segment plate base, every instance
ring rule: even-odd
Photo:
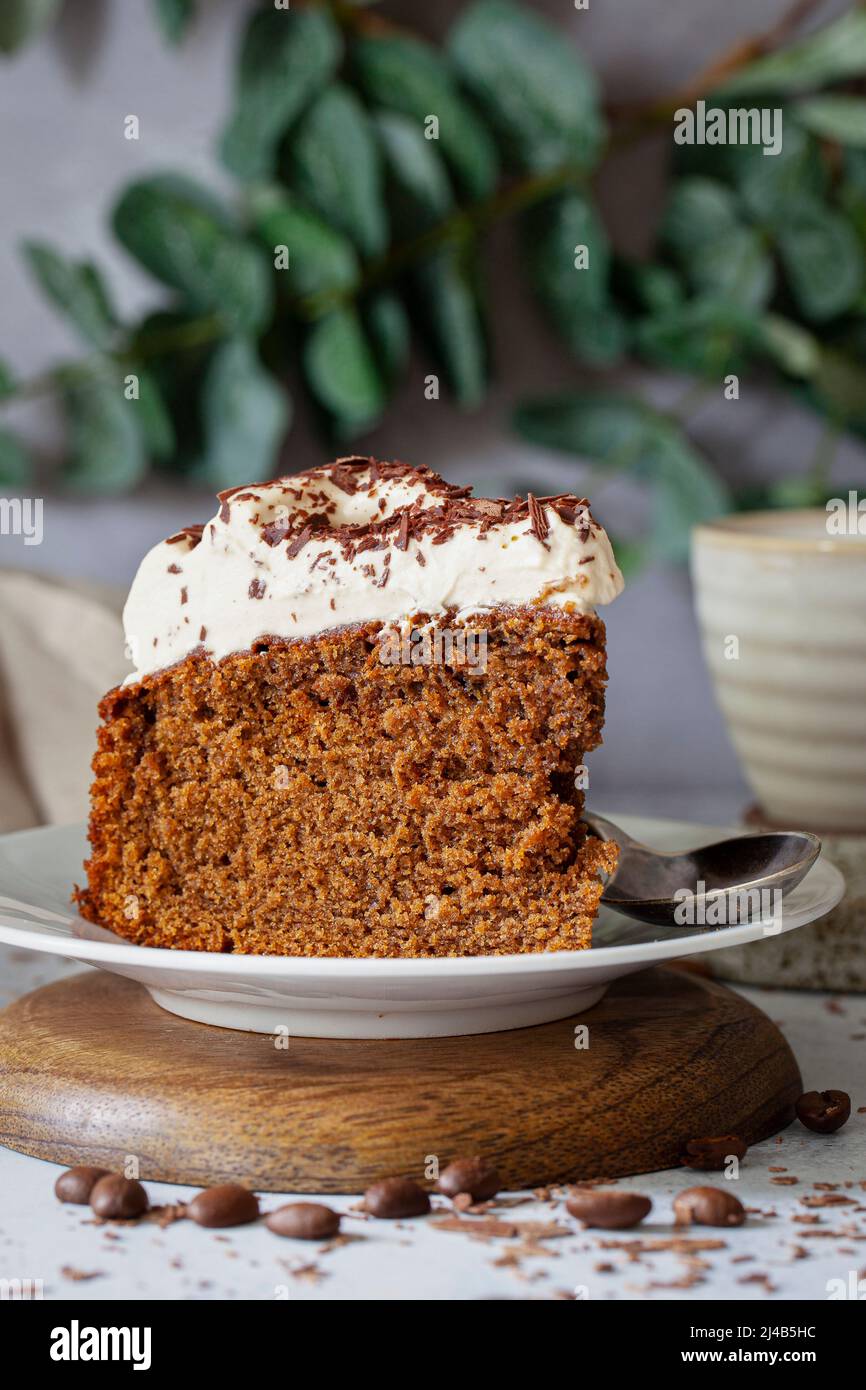
[[[183,1020],[159,1008],[140,984],[102,972],[88,972],[35,991],[0,1013],[0,1143],[63,1164],[92,1163],[119,1169],[136,1155],[142,1178],[198,1185],[241,1179],[259,1191],[352,1193],[391,1173],[424,1177],[435,1157],[442,1166],[456,1156],[482,1152],[500,1169],[505,1187],[515,1189],[676,1167],[688,1139],[736,1132],[750,1144],[788,1125],[802,1087],[797,1065],[781,1033],[765,1015],[725,986],[682,969],[653,969],[617,980],[592,1011],[535,1026],[470,1036],[358,1040],[244,1033]]]
[[[435,1004],[417,1005],[410,1010],[397,1010],[387,1000],[373,1001],[365,999],[361,1008],[310,1008],[309,1004],[269,1006],[257,1002],[231,1001],[188,991],[178,992],[149,988],[150,995],[161,1008],[182,1018],[222,1028],[280,1036],[326,1039],[400,1039],[446,1037],[497,1032],[532,1026],[586,1012],[604,996],[606,984],[558,992],[544,991],[542,999],[492,1003],[488,997],[465,1001],[460,1008],[444,1008]]]

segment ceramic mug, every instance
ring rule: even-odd
[[[747,778],[768,821],[789,827],[841,833],[866,830],[866,526],[860,535],[856,507],[846,522],[830,509],[735,514],[695,528],[692,538],[691,567],[704,650],[727,727]]]

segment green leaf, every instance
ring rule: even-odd
[[[130,336],[128,350],[133,363],[146,360],[147,368],[132,366],[139,374],[140,399],[135,405],[136,416],[151,460],[174,473],[191,473],[200,462],[203,444],[200,398],[204,375],[216,349],[214,341],[201,332],[201,321],[187,313],[159,311],[148,315]],[[169,450],[165,421],[160,428],[158,416],[159,406],[150,400],[150,379],[168,417],[168,425],[174,437],[173,447]]]
[[[89,493],[115,493],[127,491],[136,485],[145,474],[147,461],[142,435],[138,427],[133,403],[125,399],[122,380],[94,377],[67,387],[63,397],[69,432],[69,454],[64,466],[64,478],[77,490]]]
[[[134,374],[138,376],[138,397],[130,402],[134,409],[138,425],[148,456],[161,461],[171,457],[178,445],[173,424],[157,380],[151,373],[143,368],[138,368]]]
[[[297,200],[277,187],[259,190],[251,199],[251,210],[257,233],[279,265],[279,277],[293,296],[345,292],[353,289],[359,277],[358,259],[353,246],[343,234],[334,230]],[[287,266],[283,266],[284,254],[288,260]]]
[[[821,354],[820,344],[814,336],[795,322],[775,314],[766,314],[760,322],[760,340],[763,348],[782,370],[792,376],[804,378],[812,377],[818,370]]]
[[[303,349],[303,365],[310,388],[316,398],[333,418],[336,432],[342,437],[359,433],[368,428],[380,417],[386,402],[385,388],[359,318],[354,309],[342,308],[334,311],[312,326]]]
[[[430,117],[438,121],[438,144],[462,189],[473,198],[485,197],[494,189],[498,175],[498,164],[494,142],[483,124],[459,91],[448,65],[432,46],[412,37],[391,34],[357,40],[352,49],[353,69],[365,95],[373,104],[414,119],[423,138],[426,129],[434,130]]]
[[[632,304],[651,313],[663,311],[681,304],[685,297],[685,288],[679,273],[667,265],[626,261],[621,258],[614,261],[612,279],[616,290]]]
[[[333,76],[342,57],[342,39],[332,16],[323,8],[276,9],[272,6],[253,13],[244,36],[236,82],[234,110],[221,140],[222,160],[232,172],[244,179],[269,178],[275,171],[279,141],[308,104]]]
[[[711,244],[741,225],[736,196],[726,185],[716,180],[699,176],[681,178],[673,185],[665,210],[661,228],[662,239],[682,258],[687,258],[696,246]]]
[[[245,329],[260,329],[268,320],[272,310],[272,284],[268,264],[261,251],[238,233],[212,195],[191,180],[175,175],[160,175],[130,185],[122,195],[113,213],[113,230],[128,252],[158,279],[181,293],[194,312],[212,312],[224,318],[229,326]]]
[[[384,381],[390,386],[403,374],[408,363],[410,348],[410,327],[408,315],[402,301],[390,291],[382,290],[370,296],[363,310],[364,325],[371,344],[378,367]]]
[[[449,38],[449,49],[462,79],[495,127],[511,160],[523,170],[540,171],[570,163],[587,170],[596,163],[604,135],[594,75],[560,32],[527,7],[503,0],[478,0],[462,12]]]
[[[4,0],[0,10],[0,52],[11,54],[30,42],[53,21],[60,8],[60,0]]]
[[[846,357],[842,352],[827,348],[822,351],[818,370],[812,382],[816,401],[820,408],[835,420],[862,433],[866,431],[866,375],[862,355],[856,360]]]
[[[204,425],[205,446],[202,470],[208,481],[220,488],[233,486],[251,478],[265,480],[273,476],[278,452],[289,423],[290,411],[288,397],[260,363],[254,345],[246,338],[238,337],[221,344],[212,357],[203,384],[201,408]]]
[[[722,89],[726,97],[750,94],[769,95],[799,92],[861,75],[866,67],[866,12],[858,7],[814,33],[780,51],[759,59],[724,82]]]
[[[862,247],[850,223],[839,213],[830,208],[803,200],[800,205],[777,230],[779,252],[797,304],[807,319],[821,322],[843,313],[854,305],[863,289],[864,279],[864,259]]]
[[[412,279],[417,305],[419,325],[434,355],[442,367],[451,390],[458,403],[465,408],[476,407],[485,395],[487,374],[485,334],[480,316],[476,291],[460,255],[452,250],[445,250],[432,257],[414,272]]]
[[[767,490],[767,505],[771,508],[796,509],[824,507],[829,495],[829,486],[818,477],[796,477],[780,479],[770,484]]]
[[[861,197],[866,197],[866,153],[858,150],[849,150],[845,152],[843,171],[844,185],[856,190]]]
[[[87,341],[99,348],[107,348],[113,339],[116,322],[107,289],[94,265],[86,262],[77,264],[65,258],[46,243],[30,241],[23,243],[23,253],[39,286],[54,305],[68,317]]]
[[[640,471],[649,482],[651,490],[651,543],[654,554],[661,560],[680,562],[688,557],[692,527],[730,511],[732,503],[727,487],[674,424],[655,420],[646,456]]]
[[[524,225],[525,252],[532,283],[553,326],[578,359],[600,365],[615,361],[622,353],[625,343],[625,325],[611,302],[609,293],[610,253],[606,232],[590,203],[580,192],[572,191],[558,195],[533,209],[527,216]],[[588,256],[588,264],[583,265],[584,255]]]
[[[695,299],[640,320],[635,329],[635,342],[639,355],[656,365],[711,377],[741,369],[752,349],[757,331],[757,320],[751,312],[732,302],[716,299]]]
[[[866,245],[866,150],[853,150],[849,148],[845,152],[842,176],[837,188],[839,206],[851,223],[862,245]]]
[[[795,108],[797,119],[816,135],[851,147],[866,148],[866,98],[842,94],[821,94],[801,100]]]
[[[777,156],[764,156],[761,148],[752,144],[727,147],[726,162],[746,209],[752,217],[772,228],[783,225],[791,213],[795,213],[804,198],[820,199],[827,190],[827,171],[816,142],[811,135],[794,121],[789,120],[785,123],[782,149]]]
[[[434,141],[426,140],[416,121],[397,113],[381,111],[374,116],[377,133],[384,153],[389,201],[392,209],[392,219],[401,236],[408,237],[425,231],[447,216],[454,206],[453,193],[447,172]]]
[[[0,400],[14,393],[15,387],[15,377],[12,370],[6,362],[0,359]]]
[[[32,462],[27,451],[19,439],[13,434],[5,429],[0,428],[0,486],[16,489],[26,484],[32,475]]]
[[[661,231],[662,241],[673,250],[694,289],[701,295],[723,297],[745,306],[761,306],[769,300],[775,280],[773,265],[760,234],[740,222],[736,197],[725,185],[706,178],[684,178],[674,185],[666,210]]]
[[[173,44],[179,44],[184,37],[195,13],[194,0],[153,0],[157,21],[165,37]]]
[[[594,393],[568,392],[545,399],[525,402],[516,409],[513,418],[514,429],[524,438],[549,449],[607,463],[613,468],[627,470],[636,466],[643,454],[648,428],[648,408],[640,401],[620,395],[601,395]]]
[[[698,294],[723,298],[747,308],[760,308],[767,304],[772,294],[775,282],[775,273],[772,260],[765,248],[761,234],[753,228],[743,226],[735,229],[718,241],[696,248],[686,268],[691,283]]]
[[[347,234],[367,258],[380,254],[387,243],[388,230],[383,197],[381,158],[369,115],[353,92],[342,85],[335,85],[323,93],[304,115],[292,139],[291,156],[292,186],[330,225]]]

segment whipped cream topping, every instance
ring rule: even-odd
[[[449,612],[458,622],[497,606],[548,605],[583,614],[617,597],[624,585],[606,533],[592,518],[586,500],[570,495],[501,499],[472,498],[471,489],[452,486],[428,469],[352,457],[296,475],[220,492],[220,510],[206,526],[189,527],[153,548],[142,561],[123,612],[128,653],[135,667],[127,683],[174,664],[198,648],[215,662],[268,636],[289,641],[360,623],[403,624],[422,613],[430,620]]]

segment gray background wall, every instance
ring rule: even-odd
[[[203,0],[195,27],[180,50],[164,43],[145,0],[68,0],[58,27],[29,51],[0,67],[0,353],[25,377],[78,350],[78,344],[23,274],[16,243],[29,234],[58,242],[72,256],[95,255],[105,267],[121,310],[132,312],[157,299],[159,291],[111,244],[105,215],[123,182],[158,168],[179,167],[230,190],[212,151],[226,108],[237,31],[248,7],[239,0]],[[748,799],[703,672],[686,572],[666,569],[642,574],[608,613],[611,681],[606,747],[592,760],[593,796],[613,807],[671,813],[691,811],[709,821],[731,815]],[[491,493],[531,485],[536,491],[580,486],[581,466],[527,447],[507,433],[507,413],[515,397],[587,380],[550,338],[523,289],[511,241],[504,231],[493,236],[488,274],[496,287],[495,354],[497,377],[485,407],[465,416],[446,402],[424,401],[420,362],[386,423],[363,444],[383,457],[408,457]],[[600,76],[607,100],[633,100],[672,89],[736,39],[771,25],[787,6],[773,0],[591,0],[588,11],[576,11],[571,0],[543,0],[535,5],[570,33]],[[143,551],[179,524],[207,517],[211,502],[203,495],[151,486],[131,499],[75,502],[53,491],[48,473],[40,486],[45,502],[45,542],[37,548],[0,536],[0,564],[126,586]],[[739,402],[709,399],[690,421],[690,434],[731,481],[786,474],[806,466],[819,439],[819,423],[754,382],[743,381]],[[605,172],[601,193],[615,237],[636,251],[651,233],[662,190],[666,142],[661,138],[615,161]],[[61,435],[50,400],[16,408],[10,418],[51,459]],[[614,485],[595,495],[595,512],[614,530],[625,531],[640,513],[640,498]],[[406,0],[382,8],[435,36],[462,6],[452,0],[432,6]],[[289,471],[323,460],[323,448],[301,413],[284,459]],[[639,376],[642,389],[662,402],[679,398],[685,383]],[[836,475],[845,481],[864,476],[863,454],[846,447],[837,458]],[[123,139],[123,119],[132,112],[140,119],[140,141]],[[821,19],[848,7],[835,2],[821,7]]]

